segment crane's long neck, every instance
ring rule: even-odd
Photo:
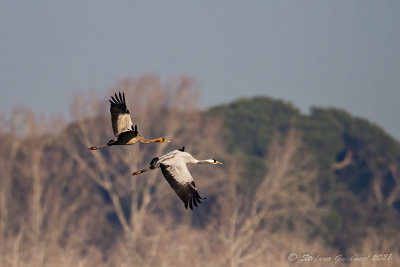
[[[205,160],[195,160],[197,161],[193,163],[197,164],[214,164],[215,162],[215,160],[213,159],[207,159]]]
[[[168,142],[163,138],[158,138],[149,140],[144,138],[142,139],[140,139],[139,142],[144,143],[148,143],[163,142]]]

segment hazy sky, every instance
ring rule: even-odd
[[[400,103],[400,1],[353,0],[317,1],[187,1],[70,1],[43,0],[39,1],[0,1],[0,111],[7,112],[15,105],[23,105],[38,111],[68,115],[72,97],[75,91],[94,89],[104,92],[126,77],[136,77],[149,73],[158,74],[164,80],[184,73],[196,78],[200,86],[200,105],[204,107],[233,100],[242,96],[267,95],[291,101],[305,112],[313,105],[342,107],[356,115],[372,120],[400,139],[400,115],[398,111]]]

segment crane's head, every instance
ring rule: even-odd
[[[213,161],[212,164],[218,164],[222,165],[223,163],[214,159],[211,160]]]

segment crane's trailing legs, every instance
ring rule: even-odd
[[[107,145],[96,146],[90,147],[89,150],[96,150],[104,148],[110,146],[106,144]]]
[[[132,173],[133,177],[135,175],[138,175],[142,173],[146,172],[150,170],[149,168],[140,170],[137,171]]]
[[[111,146],[115,144],[116,142],[116,140],[110,140],[107,144],[99,146],[94,146],[89,148],[89,150],[96,150]]]

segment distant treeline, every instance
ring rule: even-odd
[[[188,77],[181,77],[164,86],[156,76],[146,76],[139,79],[124,81],[120,88],[124,88],[129,108],[139,129],[145,137],[163,136],[173,143],[166,144],[137,145],[126,147],[112,147],[99,151],[89,151],[88,147],[113,139],[107,96],[78,94],[72,105],[73,122],[66,126],[64,121],[52,120],[47,131],[40,116],[21,109],[13,113],[10,119],[0,121],[4,127],[0,134],[0,266],[266,266],[282,266],[288,264],[287,256],[291,252],[320,254],[334,257],[338,253],[363,255],[378,252],[399,254],[400,198],[400,144],[376,125],[364,119],[354,117],[341,109],[313,108],[307,116],[289,103],[265,97],[243,99],[203,111],[196,109],[196,96],[193,92],[193,82]],[[224,162],[221,168],[202,166],[191,169],[199,191],[207,200],[193,211],[187,211],[159,172],[151,172],[135,177],[131,175],[133,171],[148,165],[152,158],[183,146],[197,158],[216,158]],[[399,266],[398,257],[393,257],[390,264]]]

